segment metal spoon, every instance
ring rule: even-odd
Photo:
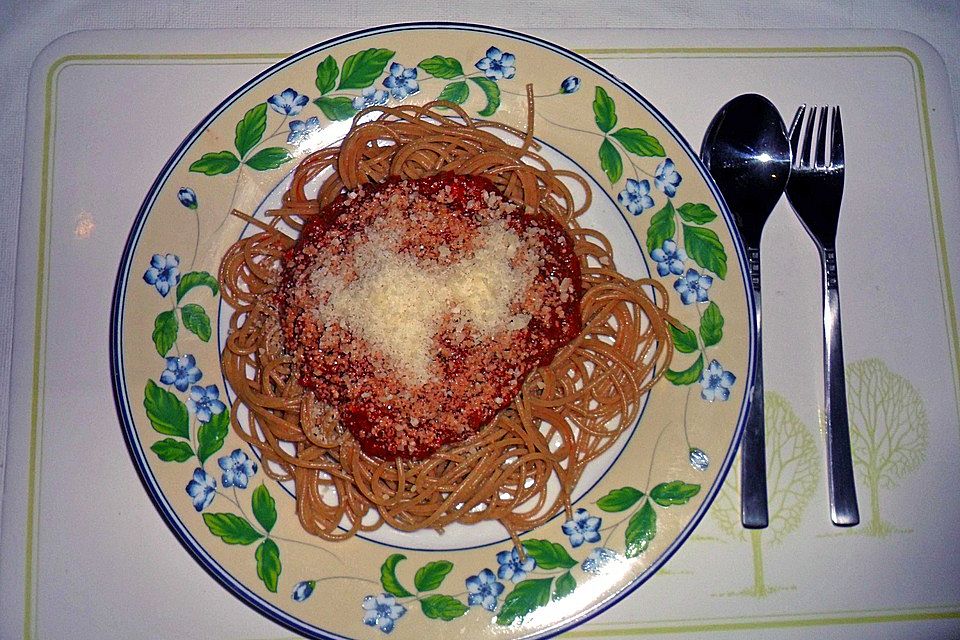
[[[747,253],[749,273],[754,296],[756,327],[756,355],[753,387],[749,412],[743,436],[741,454],[741,519],[745,528],[765,528],[768,524],[763,395],[761,323],[760,243],[763,226],[785,189],[791,168],[791,149],[784,123],[776,107],[765,96],[746,94],[735,98],[722,107],[710,123],[703,140],[701,156],[732,212]]]

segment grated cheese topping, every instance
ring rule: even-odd
[[[323,269],[316,270],[310,279],[315,299],[327,299],[317,310],[327,323],[338,322],[379,351],[399,369],[421,384],[431,377],[431,366],[437,350],[434,341],[445,315],[450,312],[456,325],[470,327],[482,336],[491,336],[503,330],[518,330],[527,326],[531,315],[513,311],[537,274],[536,265],[518,254],[522,244],[520,237],[501,220],[495,220],[480,227],[472,254],[450,265],[434,260],[419,260],[408,252],[394,251],[398,238],[393,234],[375,228],[368,232],[368,240],[356,250],[355,279],[349,282],[333,277]],[[441,244],[439,255],[446,255]]]

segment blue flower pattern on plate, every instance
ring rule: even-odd
[[[270,97],[267,102],[274,111],[286,116],[297,116],[310,99],[306,95],[300,94],[292,88],[288,88],[283,91]]]
[[[668,239],[663,242],[662,247],[654,249],[651,253],[651,257],[657,264],[657,271],[660,276],[667,276],[668,274],[681,275],[684,271],[684,263],[687,257],[683,249],[679,247],[673,239]]]
[[[193,477],[186,486],[186,491],[191,498],[196,511],[200,512],[211,504],[216,494],[216,480],[208,474],[202,468],[198,467],[194,470]]]
[[[198,207],[198,199],[193,189],[186,187],[184,187],[179,189],[177,196],[180,203],[185,207],[192,210],[196,210]]]
[[[190,354],[186,354],[178,357],[166,357],[166,367],[160,376],[161,383],[168,385],[173,385],[177,390],[182,392],[186,391],[189,386],[199,381],[202,376],[202,372],[196,365],[196,361],[194,356]]]
[[[190,396],[186,403],[189,411],[196,414],[199,421],[204,423],[209,422],[213,415],[219,414],[225,410],[225,404],[219,400],[219,391],[215,384],[205,387],[197,385],[191,388]]]
[[[499,565],[497,576],[501,579],[508,579],[515,583],[522,581],[529,572],[533,571],[536,567],[536,562],[533,558],[528,556],[525,560],[521,561],[517,548],[515,547],[511,550],[497,553],[496,558]]]
[[[704,371],[701,375],[700,383],[701,387],[701,397],[705,400],[712,402],[715,400],[726,401],[730,395],[730,390],[736,379],[735,375],[729,371],[725,371],[720,363],[715,358]]]
[[[411,95],[419,91],[419,85],[417,79],[417,71],[416,67],[412,67],[408,68],[395,62],[390,64],[389,75],[383,80],[383,86],[390,90],[391,95],[398,100],[402,100]]]
[[[681,301],[684,305],[688,305],[694,302],[706,302],[709,300],[707,291],[711,286],[713,282],[713,278],[705,274],[700,274],[697,270],[690,268],[685,275],[677,279],[674,283],[674,288],[680,294]]]
[[[155,287],[162,297],[166,297],[172,287],[176,287],[180,279],[179,269],[178,269],[180,258],[173,254],[156,254],[152,256],[150,266],[145,272],[143,276],[144,281]]]
[[[353,108],[358,111],[368,107],[385,104],[389,96],[386,91],[376,89],[375,87],[367,87],[361,91],[361,95],[354,98],[352,102]]]
[[[709,466],[710,461],[708,454],[699,448],[693,447],[689,451],[689,462],[693,468],[699,471],[705,471]]]
[[[288,134],[287,141],[290,144],[301,145],[316,132],[320,130],[321,124],[318,117],[314,116],[307,119],[306,122],[299,120],[294,120],[289,123],[290,134]]]
[[[253,461],[240,449],[236,449],[228,455],[218,459],[218,464],[223,471],[222,478],[222,483],[225,488],[232,486],[241,489],[245,489],[248,485],[250,478],[257,472],[257,464]]]
[[[599,529],[601,524],[601,518],[595,516],[591,516],[587,510],[579,507],[574,513],[573,519],[569,520],[562,525],[562,530],[569,538],[570,543],[573,548],[577,548],[586,541],[592,543],[598,542],[600,539]]]
[[[600,573],[606,565],[618,558],[618,554],[614,551],[605,547],[598,547],[593,550],[581,564],[581,569],[588,573]]]
[[[292,599],[297,602],[302,602],[311,596],[314,591],[316,584],[314,580],[300,581],[296,584],[292,593]]]
[[[365,596],[361,605],[364,611],[363,623],[369,626],[375,626],[385,633],[390,633],[393,629],[396,621],[406,613],[407,609],[396,602],[396,598],[392,595],[384,593],[378,596],[371,595]]]
[[[634,215],[639,215],[645,210],[654,206],[654,202],[650,194],[650,185],[647,179],[640,181],[633,179],[627,179],[625,187],[617,196],[618,202]]]
[[[678,186],[682,180],[681,174],[677,172],[674,162],[669,158],[667,158],[658,165],[655,174],[654,183],[657,188],[669,197],[675,196]]]
[[[468,595],[468,605],[473,606],[479,605],[489,611],[494,611],[498,604],[498,599],[505,589],[504,585],[500,582],[496,580],[496,577],[491,570],[485,568],[477,575],[468,577],[465,582]]]
[[[498,47],[490,47],[486,52],[485,57],[475,63],[475,67],[483,72],[486,77],[494,81],[504,79],[509,79],[513,78],[516,72],[515,65],[515,56],[510,53],[502,52]]]
[[[576,76],[569,76],[562,81],[560,88],[560,92],[564,94],[571,94],[575,92],[580,88],[581,80]]]

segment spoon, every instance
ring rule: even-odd
[[[701,148],[701,157],[719,188],[733,215],[746,251],[755,309],[756,349],[752,395],[741,448],[741,519],[744,527],[754,529],[767,527],[768,523],[762,363],[760,245],[764,224],[785,190],[791,167],[791,147],[781,115],[769,100],[757,94],[744,94],[733,99],[721,108],[707,128]]]

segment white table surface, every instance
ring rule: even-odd
[[[835,27],[899,28],[915,32],[931,42],[945,59],[955,88],[960,70],[960,12],[955,6],[940,7],[938,3],[916,3],[909,6],[875,6],[871,3],[811,3],[805,8],[774,3],[738,3],[746,8],[732,9],[713,4],[696,7],[658,5],[644,10],[641,24],[636,4],[604,3],[568,2],[561,11],[549,3],[524,3],[521,8],[506,8],[506,3],[491,3],[454,12],[448,10],[402,9],[404,3],[391,2],[389,15],[382,2],[359,6],[336,3],[309,9],[302,4],[272,3],[268,5],[239,2],[214,8],[198,8],[185,3],[160,6],[98,2],[23,4],[15,7],[7,1],[0,11],[0,58],[4,60],[0,82],[8,96],[24,96],[30,65],[42,48],[62,34],[78,29],[255,26],[303,27],[306,16],[343,31],[380,23],[396,17],[403,20],[434,19],[487,22],[523,29],[571,26],[625,26],[624,20],[634,20],[628,26],[661,27],[743,27],[776,28],[821,26]],[[12,335],[14,267],[19,210],[26,114],[12,105],[0,113],[0,133],[6,158],[0,165],[0,179],[7,188],[0,190],[0,461],[2,465],[8,423],[7,411]],[[953,107],[955,121],[960,121],[960,103],[954,90]],[[23,105],[25,100],[9,99],[15,106]],[[0,498],[4,488],[0,479]]]

